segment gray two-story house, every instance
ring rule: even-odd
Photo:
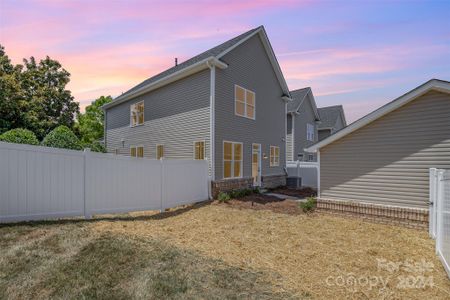
[[[318,110],[321,121],[318,127],[318,140],[320,141],[342,129],[347,126],[344,110],[342,105],[334,105],[336,106],[331,106],[318,108]]]
[[[256,186],[271,187],[285,184],[286,134],[286,123],[287,103],[291,101],[288,88],[264,28],[261,26],[236,37],[144,81],[118,97],[112,102],[104,106],[105,114],[105,144],[108,152],[139,157],[175,159],[208,159],[213,185],[214,190],[248,187],[252,185]]]
[[[318,141],[318,126],[320,123],[320,118],[315,100],[312,91],[310,87],[300,89],[291,91],[289,92],[293,100],[287,104],[287,124],[286,155],[287,161],[317,161],[316,154],[305,152],[304,149],[312,145]]]

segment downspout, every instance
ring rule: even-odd
[[[206,63],[210,70],[210,126],[210,160],[211,180],[214,181],[215,179],[215,73],[216,69],[214,64],[210,64],[208,60]]]

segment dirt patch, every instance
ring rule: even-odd
[[[213,205],[204,203],[159,214],[143,212],[86,221],[43,222],[39,224],[0,227],[0,299],[29,299],[68,298],[72,295],[88,298],[94,294],[99,298],[149,298],[153,295],[163,298],[188,299],[206,298],[223,299],[257,298],[262,299],[284,298],[311,299],[450,299],[450,280],[435,253],[435,244],[427,232],[316,213],[310,215],[275,213],[269,210],[239,209],[227,204]],[[34,235],[30,231],[38,231],[34,238],[23,239]]]
[[[303,188],[299,189],[284,187],[281,187],[271,190],[271,192],[281,194],[287,195],[300,198],[304,198],[317,195],[317,191],[315,189],[309,188]]]
[[[292,200],[285,200],[272,196],[259,194],[255,194],[238,199],[233,199],[227,202],[222,203],[217,201],[214,203],[222,205],[233,208],[242,209],[265,210],[269,210],[278,213],[283,213],[293,215],[303,214],[302,210],[299,206],[299,202]]]

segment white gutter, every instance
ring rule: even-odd
[[[131,99],[143,94],[161,87],[178,80],[200,71],[207,68],[211,65],[224,69],[228,67],[228,65],[219,60],[215,57],[211,56],[194,64],[180,70],[160,79],[142,87],[130,93],[123,96],[118,96],[114,101],[102,106],[104,110],[117,105]]]

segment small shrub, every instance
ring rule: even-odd
[[[231,198],[229,194],[224,192],[220,192],[218,195],[218,200],[221,202],[226,202],[230,200],[231,200]]]
[[[303,212],[311,212],[315,209],[316,205],[316,198],[314,197],[308,197],[306,201],[299,204],[300,208],[302,208]]]
[[[52,130],[51,132],[46,135],[42,142],[43,147],[44,146],[57,148],[61,148],[77,150],[81,150],[82,146],[78,138],[68,127],[61,125]]]
[[[39,142],[35,135],[32,131],[25,129],[20,128],[16,128],[8,131],[0,135],[0,141],[11,143],[27,144],[32,145],[37,145],[40,143]]]
[[[89,144],[86,144],[82,147],[84,148],[88,148],[92,151],[95,152],[106,153],[106,147],[105,149],[104,145],[97,141],[95,141]]]
[[[253,189],[245,188],[247,189],[243,189],[233,190],[229,193],[231,198],[237,199],[240,198],[253,194]]]

